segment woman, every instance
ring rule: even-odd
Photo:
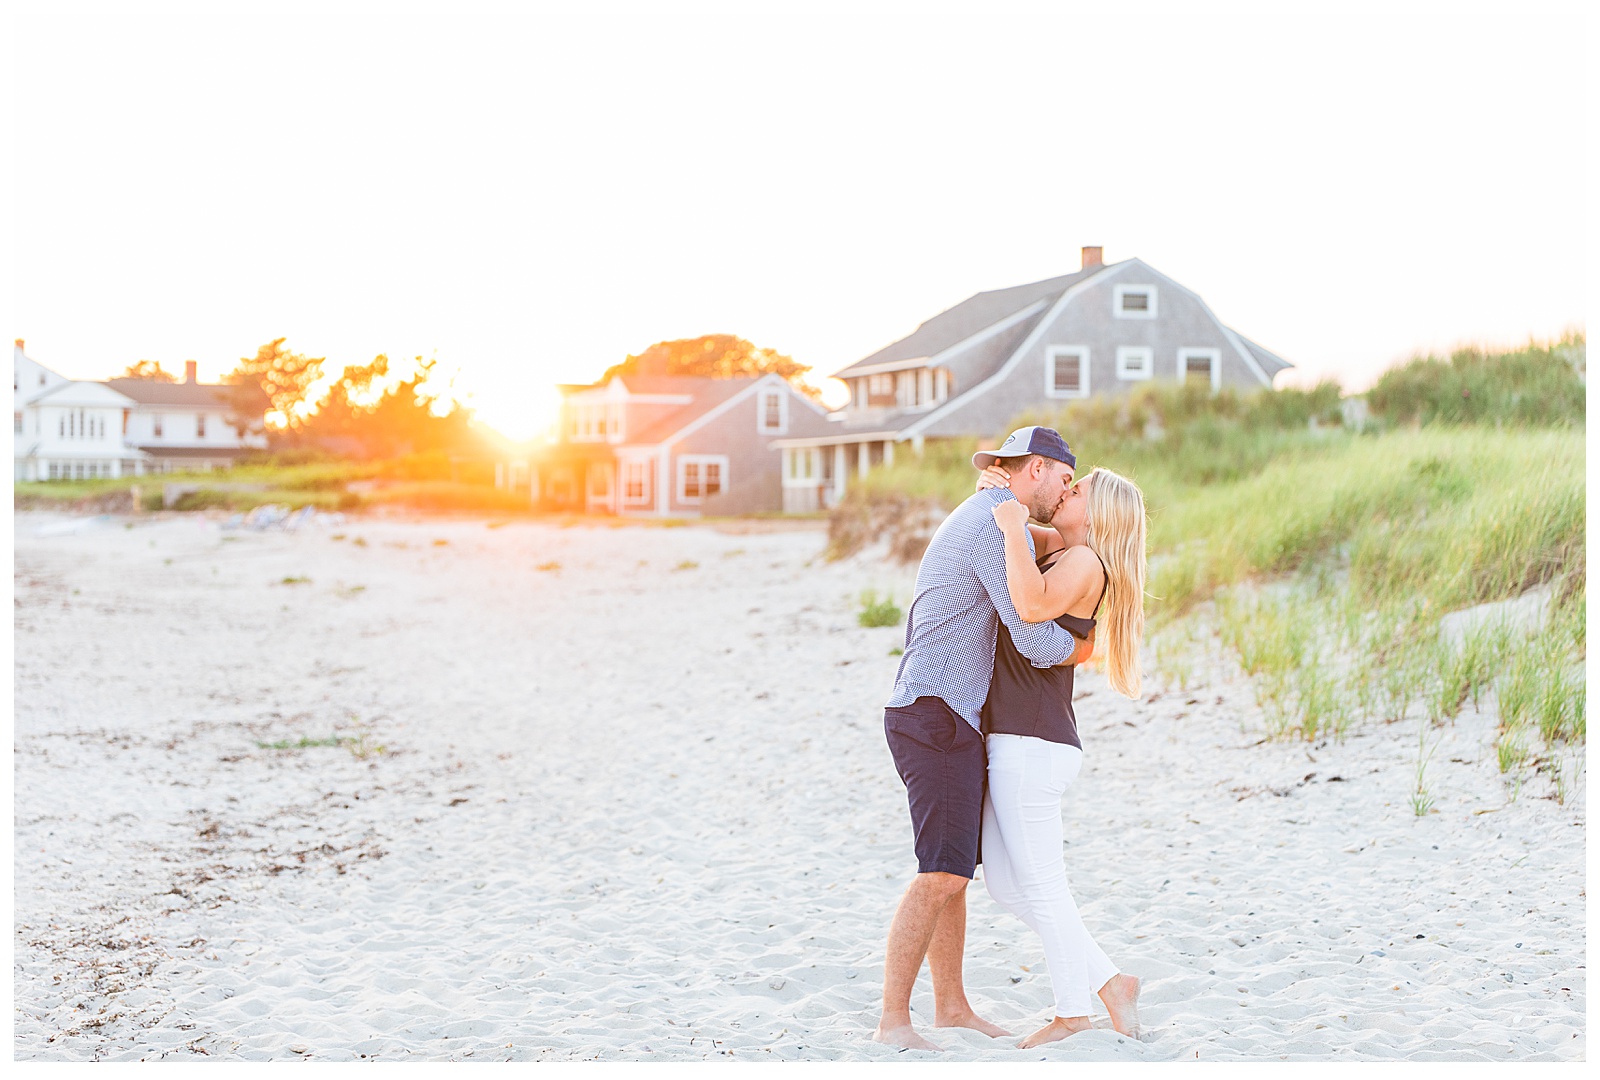
[[[1121,973],[1090,937],[1068,888],[1062,852],[1061,797],[1080,772],[1082,751],[1072,707],[1073,666],[1037,669],[1017,652],[1003,623],[998,636],[995,672],[982,718],[988,756],[988,787],[983,808],[982,857],[986,885],[993,898],[1042,936],[1053,987],[1055,1018],[1018,1044],[1026,1049],[1091,1028],[1091,995],[1099,995],[1117,1032],[1137,1038],[1139,979]],[[992,510],[1004,537],[1008,588],[1014,607],[1026,622],[1054,620],[1082,640],[1071,663],[1086,661],[1095,648],[1096,612],[1106,603],[1099,636],[1106,652],[1110,685],[1135,700],[1140,694],[1139,646],[1144,623],[1145,511],[1141,490],[1125,477],[1097,468],[1073,486],[1046,528],[1028,526],[1026,507],[1012,499]],[[1010,477],[993,465],[979,478],[979,488],[1005,485]],[[1037,561],[1028,553],[1028,528],[1034,528]]]

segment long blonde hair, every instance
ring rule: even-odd
[[[1115,691],[1136,700],[1141,694],[1140,647],[1145,620],[1143,602],[1146,574],[1146,512],[1142,492],[1133,481],[1098,466],[1089,473],[1095,480],[1089,487],[1086,504],[1087,544],[1100,558],[1108,574],[1100,638],[1105,644],[1109,682]]]

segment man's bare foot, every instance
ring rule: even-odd
[[[1089,1016],[1068,1018],[1056,1017],[1051,1022],[1022,1040],[1017,1044],[1019,1048],[1026,1049],[1052,1042],[1059,1041],[1079,1032],[1091,1029],[1092,1023]]]
[[[969,1009],[965,1013],[948,1016],[936,1016],[935,1028],[964,1028],[974,1030],[992,1038],[1008,1036],[1010,1032],[980,1017]]]
[[[1114,1029],[1119,1033],[1137,1040],[1141,1036],[1137,1008],[1137,1003],[1141,987],[1140,979],[1120,972],[1111,978],[1099,991],[1099,996],[1107,1009]]]
[[[943,1048],[927,1040],[914,1031],[911,1025],[907,1024],[891,1028],[880,1026],[872,1037],[874,1041],[908,1049],[942,1052]]]

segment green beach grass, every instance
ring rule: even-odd
[[[1270,737],[1339,739],[1356,724],[1419,722],[1418,806],[1425,808],[1426,729],[1453,722],[1465,707],[1494,709],[1500,721],[1495,754],[1507,774],[1532,766],[1562,782],[1561,752],[1585,741],[1583,660],[1585,651],[1583,336],[1502,353],[1463,348],[1447,359],[1421,358],[1386,374],[1366,400],[1366,417],[1350,426],[1337,385],[1244,394],[1152,384],[1125,395],[1017,417],[1012,426],[1044,422],[1062,430],[1079,455],[1078,475],[1103,465],[1139,482],[1150,514],[1147,608],[1152,659],[1158,679],[1187,688],[1224,658],[1250,678]],[[853,489],[830,521],[830,555],[840,557],[882,538],[903,558],[918,558],[940,517],[973,491],[975,440],[945,442],[873,472]],[[1544,596],[1542,621],[1513,616],[1509,602]],[[1478,608],[1460,633],[1446,633],[1447,615]]]

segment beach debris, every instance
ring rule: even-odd
[[[293,510],[282,504],[269,503],[258,506],[245,513],[235,513],[220,525],[225,530],[245,529],[256,532],[271,530],[294,532],[308,525],[335,527],[345,525],[345,515],[338,512],[321,512],[309,505]]]

